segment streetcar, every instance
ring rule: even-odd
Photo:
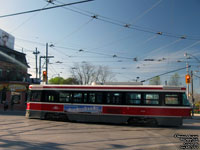
[[[29,94],[27,103],[26,116],[28,118],[35,118],[44,119],[59,118],[64,119],[70,121],[104,123],[118,123],[116,124],[125,123],[155,123],[162,126],[181,126],[183,122],[183,119],[191,117],[192,108],[185,94],[186,88],[184,87],[141,85],[29,85]]]

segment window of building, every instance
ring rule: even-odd
[[[11,104],[20,104],[21,98],[21,93],[19,92],[11,92],[11,98],[12,96],[11,100]]]
[[[16,57],[15,54],[10,54],[11,57],[14,58]]]
[[[0,78],[3,77],[3,71],[4,70],[0,69]]]
[[[158,105],[159,103],[159,94],[149,93],[145,94],[144,95],[144,104],[151,105]]]
[[[179,94],[166,94],[165,97],[165,104],[168,105],[178,105],[179,104],[178,95]]]
[[[141,94],[139,93],[126,93],[126,104],[141,104]]]

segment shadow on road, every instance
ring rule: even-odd
[[[8,110],[10,111],[0,111],[0,115],[6,115],[19,116],[25,116],[25,113],[27,112],[23,111],[12,111]]]
[[[1,147],[1,148],[5,149],[3,148],[8,149],[15,149],[30,150],[41,149],[39,148],[44,149],[42,148],[47,149],[54,149],[58,150],[62,149],[58,147],[62,145],[61,144],[49,142],[45,142],[39,143],[29,142],[18,140],[14,140],[0,139]]]

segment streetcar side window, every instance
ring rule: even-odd
[[[122,93],[114,92],[112,93],[107,93],[107,97],[106,102],[108,104],[117,104],[118,105],[122,103]]]
[[[82,101],[83,94],[79,92],[74,92],[73,95],[73,103],[81,103]]]
[[[88,102],[91,103],[95,103],[95,93],[89,93],[89,98]]]
[[[189,100],[187,98],[186,94],[184,92],[182,95],[182,100],[183,106],[190,106]]]
[[[87,99],[88,95],[87,93],[83,93],[83,103],[87,103]]]
[[[159,94],[153,93],[145,93],[144,96],[144,104],[151,105],[158,105],[159,103]]]
[[[54,95],[48,95],[47,101],[52,102],[56,101],[55,100],[55,99]]]
[[[45,102],[58,102],[59,100],[58,96],[58,92],[54,91],[45,91]]]
[[[103,93],[101,92],[95,92],[93,93],[92,91],[91,93],[87,93],[89,94],[88,99],[88,103],[94,103],[101,104],[103,99]]]
[[[60,91],[59,96],[59,102],[64,103],[69,103],[71,101],[72,97],[72,93],[68,92],[64,92]]]
[[[126,104],[134,104],[132,105],[137,104],[141,104],[141,93],[126,93]]]
[[[43,92],[39,91],[31,91],[30,95],[30,99],[28,99],[32,102],[40,102],[41,100],[41,93]]]
[[[179,95],[177,94],[165,94],[165,104],[168,105],[178,105],[179,103]]]

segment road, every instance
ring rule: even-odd
[[[192,119],[188,119],[184,121],[184,125],[178,128],[141,126],[116,125],[110,124],[75,123],[71,122],[51,121],[47,120],[27,119],[24,117],[24,113],[14,112],[4,112],[0,111],[0,149],[7,150],[13,149],[18,150],[34,150],[36,149],[47,150],[51,149],[56,150],[114,150],[118,149],[129,150],[157,150],[155,149],[164,150],[173,150],[178,149],[183,146],[184,141],[181,141],[180,134],[188,140],[188,136],[193,138],[197,142],[188,142],[185,146],[187,146],[192,143],[192,145],[199,145],[200,135],[200,118]]]

